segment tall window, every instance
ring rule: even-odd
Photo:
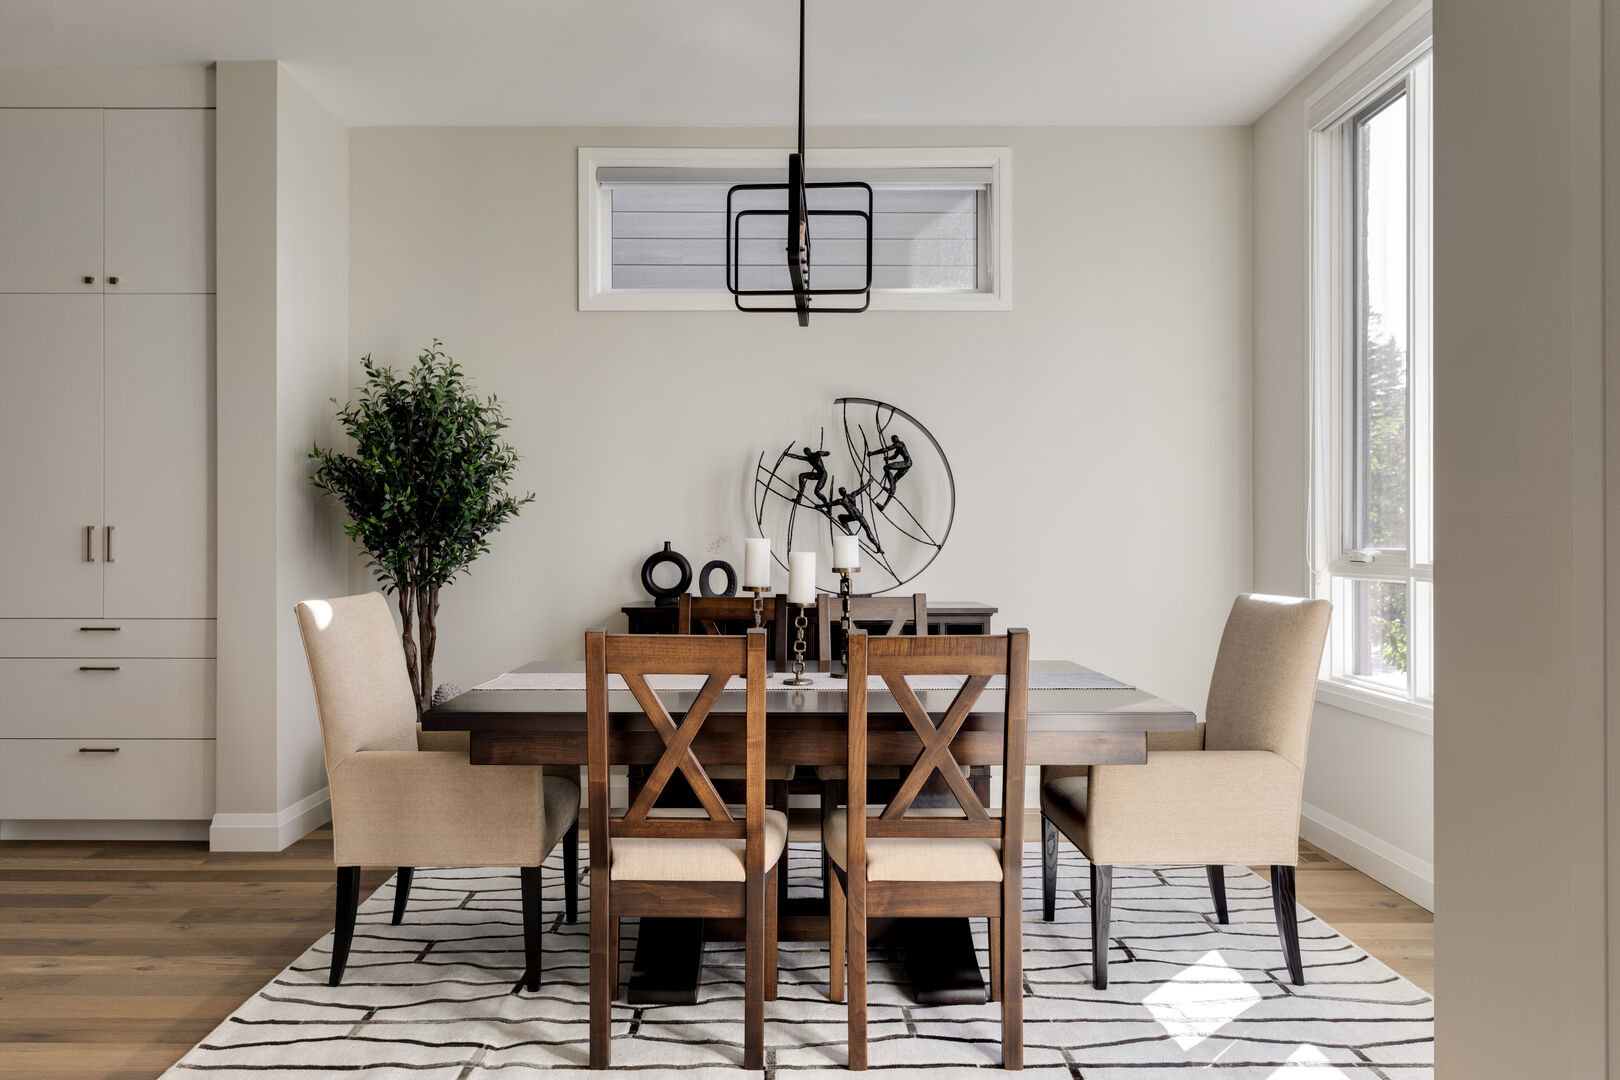
[[[1313,304],[1312,570],[1318,594],[1335,602],[1334,628],[1324,675],[1334,689],[1424,708],[1432,704],[1434,619],[1433,561],[1431,255],[1431,56],[1426,44],[1393,71],[1361,85],[1315,126]]]

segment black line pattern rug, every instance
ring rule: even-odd
[[[1030,844],[1025,856],[1025,1062],[1028,1075],[1086,1080],[1138,1080],[1218,1069],[1223,1077],[1431,1079],[1434,1008],[1430,997],[1301,908],[1300,933],[1308,986],[1291,986],[1279,951],[1267,882],[1244,868],[1228,867],[1229,926],[1215,923],[1203,868],[1116,869],[1108,990],[1091,989],[1087,863],[1064,843],[1056,922],[1040,921],[1040,848]],[[588,881],[577,925],[563,922],[560,852],[545,867],[543,985],[537,994],[513,990],[523,967],[519,885],[515,870],[418,869],[404,924],[391,926],[392,882],[363,902],[343,986],[326,986],[331,935],[317,942],[164,1075],[169,1080],[240,1076],[263,1080],[320,1075],[457,1080],[516,1080],[542,1070],[585,1071],[588,1055]],[[740,1074],[743,946],[709,944],[700,1001],[692,1006],[614,1007],[613,1067],[651,1077]],[[895,1078],[977,1076],[1000,1066],[999,1006],[916,1007],[896,959],[875,948],[869,964],[869,1067]],[[767,1076],[845,1076],[845,1007],[825,1000],[826,946],[784,944],[780,957],[780,998],[766,1005]],[[819,889],[819,850],[811,844],[793,844],[790,857],[793,893]],[[626,978],[637,924],[627,918],[623,954]],[[987,961],[984,924],[975,927],[982,963]]]

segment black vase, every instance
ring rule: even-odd
[[[693,577],[691,565],[683,555],[672,550],[671,542],[665,541],[662,550],[655,552],[644,561],[641,571],[641,580],[644,588],[659,606],[669,606],[678,603],[677,598],[687,592]],[[672,563],[678,568],[680,576],[677,583],[670,587],[659,587],[653,579],[653,569],[664,563]]]

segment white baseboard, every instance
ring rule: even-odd
[[[209,838],[209,821],[125,820],[0,820],[0,840],[119,841],[203,841]]]
[[[281,851],[331,819],[330,796],[329,788],[322,789],[275,813],[216,813],[207,834],[212,851],[265,852]]]
[[[1305,803],[1301,809],[1301,838],[1352,866],[1430,911],[1434,905],[1434,870],[1433,865],[1344,820]]]

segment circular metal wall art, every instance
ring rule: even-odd
[[[773,559],[785,569],[790,551],[819,551],[818,568],[831,568],[831,539],[835,533],[859,537],[863,568],[854,595],[873,595],[898,589],[916,578],[937,558],[953,527],[956,499],[954,479],[947,457],[937,440],[920,421],[895,405],[869,398],[847,397],[833,401],[843,438],[828,448],[825,427],[815,441],[794,439],[779,452],[763,452],[756,463],[753,499],[758,535],[773,538]]]

